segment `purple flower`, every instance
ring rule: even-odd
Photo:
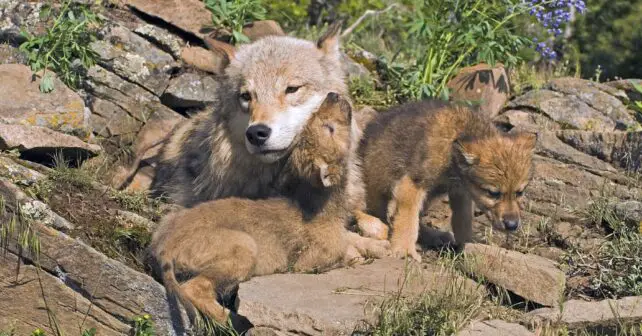
[[[531,0],[527,2],[531,7],[529,14],[537,19],[540,25],[545,28],[550,35],[558,36],[563,33],[563,25],[571,21],[572,16],[571,13],[573,9],[582,14],[586,9],[585,1],[581,0],[559,0],[555,1],[545,0]],[[536,50],[541,54],[543,58],[550,59],[555,59],[557,55],[546,42],[538,42],[535,38],[533,42],[537,43]]]

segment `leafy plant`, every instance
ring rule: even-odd
[[[146,314],[140,317],[136,317],[134,320],[134,336],[154,336],[155,332],[152,320],[150,315]]]
[[[212,13],[212,20],[215,27],[217,28],[230,29],[233,43],[249,42],[249,38],[242,33],[243,27],[246,24],[256,20],[260,20],[264,19],[267,11],[263,5],[262,0],[241,0],[237,1],[221,0],[205,0],[205,5]]]
[[[100,21],[96,13],[91,10],[90,6],[82,4],[72,0],[64,0],[59,11],[50,5],[46,5],[41,8],[40,15],[41,20],[50,21],[54,16],[52,24],[44,35],[34,36],[25,31],[21,34],[27,39],[19,48],[28,55],[28,62],[32,70],[36,73],[42,71],[42,77],[40,85],[40,90],[45,93],[54,90],[54,79],[50,71],[57,73],[62,82],[73,88],[77,88],[85,70],[95,64],[97,56],[96,52],[90,48],[90,43],[95,40],[95,32]]]

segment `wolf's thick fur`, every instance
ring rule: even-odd
[[[366,127],[360,148],[363,161],[363,180],[366,186],[368,212],[391,223],[392,233],[390,238],[393,253],[398,256],[409,255],[416,259],[421,258],[414,248],[418,237],[419,215],[422,207],[440,194],[448,193],[452,214],[451,223],[457,245],[471,240],[472,234],[473,201],[491,216],[494,228],[515,230],[520,223],[520,199],[530,179],[532,155],[536,140],[536,134],[525,133],[510,135],[500,133],[490,121],[468,108],[438,101],[424,101],[399,106],[379,115]]]
[[[296,271],[310,271],[333,266],[350,254],[353,247],[379,251],[385,254],[387,241],[367,239],[344,229],[351,212],[345,202],[349,156],[354,150],[351,135],[351,111],[349,103],[330,93],[326,101],[311,119],[301,134],[302,140],[297,143],[285,164],[278,181],[284,183],[283,189],[298,195],[305,195],[306,202],[297,206],[284,198],[257,200],[230,198],[201,203],[192,208],[181,210],[165,217],[152,239],[151,249],[160,267],[165,286],[176,295],[192,316],[198,311],[220,322],[226,322],[229,312],[217,300],[216,296],[225,294],[228,289],[253,276],[287,271],[290,267]],[[188,274],[192,278],[182,283],[177,282],[177,274]],[[368,247],[363,244],[377,244]]]

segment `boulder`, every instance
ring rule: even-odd
[[[623,80],[618,80],[605,83],[605,84],[620,90],[624,91],[628,97],[630,101],[642,101],[642,93],[635,88],[634,84],[639,85],[637,86],[642,86],[642,79],[621,79]]]
[[[349,56],[344,53],[341,53],[341,66],[343,71],[348,79],[355,79],[359,78],[364,79],[370,79],[371,75],[367,68],[361,64],[354,61]]]
[[[46,24],[40,20],[39,15],[41,8],[46,4],[43,2],[34,2],[18,0],[4,0],[0,2],[0,43],[6,42],[14,45],[18,45],[25,41],[25,37],[21,33],[23,30],[33,35],[37,35],[46,32]]]
[[[496,336],[500,335],[523,336],[534,336],[535,334],[531,332],[523,326],[515,323],[510,323],[500,320],[489,320],[487,321],[475,321],[463,330],[456,334],[459,336]]]
[[[185,44],[182,40],[165,29],[149,24],[142,24],[134,29],[135,33],[144,37],[158,46],[164,51],[172,55],[175,59],[179,59],[181,51]]]
[[[219,68],[221,60],[220,56],[208,50],[201,47],[186,47],[182,49],[180,56],[183,61],[188,65],[200,70],[211,73],[215,74],[219,72]]]
[[[611,165],[597,158],[581,152],[563,142],[557,137],[555,133],[549,132],[538,133],[538,141],[536,149],[536,153],[543,156],[549,157],[561,162],[575,164],[583,167],[589,170],[594,171],[616,172],[616,169]]]
[[[215,102],[217,98],[217,92],[219,85],[215,78],[209,75],[204,76],[194,73],[184,73],[172,79],[169,86],[162,96],[161,101],[166,105],[176,109],[181,109],[199,107]]]
[[[557,78],[550,81],[545,88],[570,96],[576,97],[599,112],[608,117],[616,123],[618,129],[625,129],[637,125],[637,123],[632,114],[623,101],[629,102],[625,92],[604,84],[583,79],[570,77],[564,78]]]
[[[17,257],[10,254],[0,259],[0,330],[11,326],[15,335],[31,335],[34,330],[39,328],[49,335],[57,334],[51,328],[48,313],[52,313],[61,329],[61,334],[79,334],[79,327],[82,326],[82,330],[96,329],[96,335],[114,336],[128,334],[131,327],[104,311],[100,308],[92,305],[91,300],[83,296],[64,284],[64,282],[55,276],[43,270],[38,271],[34,265],[22,265],[16,277],[16,266],[19,261]]]
[[[19,49],[7,44],[0,44],[0,64],[26,64],[28,59],[26,55],[18,50]]]
[[[629,225],[633,227],[639,227],[640,233],[642,235],[642,202],[637,201],[633,200],[628,201],[620,202],[615,205],[615,213],[617,217]]]
[[[577,329],[601,327],[616,327],[623,324],[632,323],[642,323],[642,297],[638,296],[636,297],[625,297],[618,300],[606,300],[594,302],[590,302],[579,300],[571,300],[564,303],[562,308],[542,308],[530,312],[526,315],[534,323],[546,321],[547,322],[560,322],[572,329]]]
[[[212,26],[211,12],[205,8],[205,4],[201,1],[197,0],[123,0],[122,2],[132,8],[147,15],[158,18],[186,32],[199,37],[204,36],[201,31],[203,27]]]
[[[275,35],[280,36],[285,35],[285,33],[278,23],[272,20],[263,20],[261,21],[255,21],[251,23],[245,25],[242,30],[242,33],[248,37],[251,41],[255,41],[266,36],[270,36]]]
[[[504,249],[499,247],[479,244],[468,244],[463,248],[467,260],[464,265],[465,271],[512,292],[530,301],[546,306],[557,306],[563,297],[566,281],[564,272],[558,269],[553,262],[544,258],[537,256]]]
[[[570,129],[601,131],[612,131],[616,129],[616,123],[612,120],[577,97],[575,96],[568,96],[561,93],[549,90],[534,90],[516,98],[509,103],[508,107],[512,109],[537,111],[545,115],[565,128]]]
[[[69,135],[57,132],[45,127],[5,124],[0,124],[0,150],[17,150],[26,156],[40,157],[51,156],[58,152],[62,152],[64,156],[69,158],[78,157],[91,157],[96,155],[102,151],[101,147],[97,145],[87,143],[74,136]]]
[[[39,81],[34,81],[32,71],[26,66],[19,64],[1,64],[0,70],[0,120],[6,123],[18,123],[28,125],[46,127],[68,133],[73,133],[79,135],[87,135],[88,116],[85,111],[85,105],[80,96],[68,88],[58,79],[54,77],[54,91],[45,94],[39,91]]]
[[[109,22],[101,31],[102,39],[92,43],[91,47],[98,55],[98,64],[112,71],[121,77],[141,86],[158,96],[162,94],[169,84],[170,72],[176,65],[172,56],[156,47],[150,42],[121,25]]]
[[[604,161],[615,164],[628,170],[635,171],[642,166],[642,132],[596,132],[584,131],[564,130],[557,132],[557,136],[565,143],[580,151],[598,158]]]
[[[466,292],[479,294],[480,287],[475,283],[448,272],[435,265],[421,265],[426,268],[406,266],[404,261],[391,258],[384,258],[367,265],[360,265],[353,268],[336,269],[322,274],[281,274],[257,277],[241,284],[238,294],[240,302],[238,313],[247,318],[255,327],[266,328],[295,334],[318,335],[339,335],[350,334],[357,323],[365,319],[371,321],[376,318],[376,306],[386,295],[397,293],[405,271],[409,274],[402,294],[407,297],[425,292],[447,290],[452,285]]]
[[[505,104],[510,94],[509,78],[503,64],[499,63],[493,67],[487,64],[480,64],[473,66],[464,68],[453,78],[447,83],[447,87],[451,90],[450,95],[452,100],[461,101],[471,101],[478,104],[481,112],[491,118],[495,117],[500,111]]]

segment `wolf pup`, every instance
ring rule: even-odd
[[[258,200],[230,198],[211,201],[167,215],[152,238],[151,249],[160,269],[164,284],[170,293],[177,296],[192,318],[199,312],[219,322],[226,322],[230,312],[217,301],[217,296],[224,297],[240,283],[253,276],[284,272],[291,268],[295,271],[309,271],[323,269],[338,263],[350,252],[351,246],[361,246],[360,242],[376,244],[382,254],[386,251],[388,241],[366,239],[344,228],[350,213],[345,204],[347,169],[346,160],[350,152],[351,112],[348,102],[331,93],[318,111],[304,128],[301,135],[304,140],[296,144],[281,173],[289,176],[283,179],[286,190],[308,196],[304,211],[283,197]],[[176,279],[188,274],[189,279],[181,283]]]
[[[400,257],[410,256],[417,260],[421,259],[414,247],[418,238],[419,214],[426,200],[428,205],[436,196],[447,193],[452,214],[451,222],[456,244],[461,245],[472,239],[473,202],[490,216],[494,228],[511,231],[516,230],[520,223],[520,200],[530,179],[532,157],[537,135],[531,133],[511,134],[501,134],[491,122],[468,108],[444,102],[430,100],[402,105],[380,114],[366,127],[359,151],[363,160],[363,180],[366,186],[367,211],[391,224],[392,233],[390,239],[393,254]]]

